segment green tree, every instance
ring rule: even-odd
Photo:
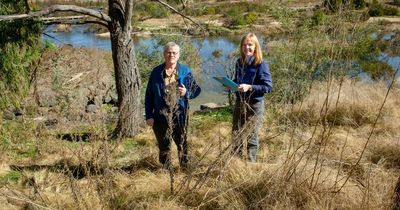
[[[41,22],[33,19],[27,19],[8,22],[0,21],[0,93],[0,110],[10,106],[19,106],[22,97],[26,95],[29,85],[30,68],[40,58],[40,42]],[[25,0],[2,0],[0,7],[0,15],[5,15],[30,11],[29,8]]]

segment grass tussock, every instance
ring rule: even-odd
[[[398,139],[396,138],[391,138],[385,139],[381,138],[377,138],[374,143],[371,147],[369,158],[372,163],[383,166],[390,169],[391,168],[400,169],[400,143]]]
[[[303,102],[289,106],[283,110],[279,110],[280,114],[279,120],[281,123],[311,126],[318,124],[325,124],[333,126],[343,126],[360,127],[365,125],[372,124],[376,120],[380,105],[384,100],[384,95],[382,93],[386,88],[384,84],[373,84],[369,85],[360,83],[353,84],[347,80],[342,83],[328,84],[328,90],[325,83],[316,84],[309,95]],[[383,116],[388,115],[390,111],[386,106],[383,110]],[[393,103],[389,101],[388,103]]]

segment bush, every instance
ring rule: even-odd
[[[253,24],[257,19],[257,14],[253,12],[249,12],[251,13],[246,14],[244,17],[246,24]]]
[[[391,16],[398,15],[399,12],[397,8],[391,7],[386,7],[376,1],[375,1],[369,6],[369,10],[368,12],[369,16],[373,17],[380,16]]]
[[[168,17],[169,15],[169,13],[166,7],[160,6],[159,3],[155,2],[145,2],[139,6],[139,10],[153,17],[157,18],[161,18]]]
[[[229,24],[229,26],[233,27],[246,25],[251,24],[253,24],[257,19],[257,15],[255,12],[251,12],[244,15],[238,10],[238,9],[234,8],[227,13],[228,14],[230,19]]]
[[[52,42],[47,39],[46,39],[44,44],[44,48],[47,49],[53,50],[58,48],[57,47],[57,46]]]
[[[334,12],[338,11],[342,9],[361,9],[365,7],[366,5],[366,4],[365,0],[354,0],[349,2],[348,0],[324,0],[324,7],[328,9],[329,11]]]
[[[17,20],[8,22],[0,22],[0,93],[0,110],[10,106],[18,106],[21,100],[26,94],[28,90],[29,84],[30,69],[40,57],[41,43],[40,35],[42,27],[40,21],[30,19],[25,20]],[[25,1],[20,0],[16,1],[4,0],[0,6],[0,15],[4,15],[25,12],[23,8],[26,8]]]
[[[317,26],[323,24],[326,20],[326,14],[321,10],[317,10],[317,12],[316,10],[311,18],[311,22],[312,26]]]
[[[378,80],[382,78],[387,78],[391,76],[395,73],[395,71],[392,66],[385,62],[381,61],[374,60],[372,61],[366,61],[361,63],[361,69],[366,73],[374,80]]]

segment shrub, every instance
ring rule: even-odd
[[[40,56],[41,41],[40,36],[42,26],[39,20],[28,19],[3,22],[5,21],[0,22],[0,93],[0,110],[10,106],[18,106],[21,100],[27,93],[29,85],[30,68],[35,65]],[[0,15],[3,15],[24,12],[24,8],[26,8],[25,1],[12,1],[8,0],[1,3],[0,6]]]
[[[393,75],[395,71],[392,66],[387,63],[386,62],[373,60],[374,61],[366,61],[361,63],[361,69],[370,76],[373,80],[377,80],[382,78],[385,77],[389,77]]]
[[[391,16],[398,15],[399,12],[397,8],[391,7],[386,7],[376,1],[375,1],[369,6],[369,10],[368,12],[369,16],[373,17],[380,16],[384,16],[386,15]]]
[[[386,167],[387,168],[400,168],[400,146],[394,141],[385,141],[375,145],[371,148],[371,154],[369,158],[371,162],[375,163],[376,164],[380,164]]]
[[[149,15],[156,18],[161,18],[168,17],[169,13],[166,7],[160,6],[159,3],[155,2],[149,2],[147,1],[143,3],[143,4],[139,6],[139,10],[140,10],[147,13]]]
[[[365,7],[366,5],[366,4],[365,0],[355,0],[351,1],[343,0],[324,0],[324,7],[328,9],[330,11],[335,12],[342,9],[353,9],[353,8],[357,9],[361,9]]]
[[[215,7],[207,7],[205,10],[205,15],[212,15],[217,14],[217,8]]]
[[[312,26],[315,26],[320,25],[324,23],[326,19],[326,17],[325,13],[321,10],[317,10],[317,12],[316,10],[311,18],[311,22]]]
[[[257,14],[253,12],[249,12],[251,13],[246,14],[244,17],[246,24],[253,24],[257,19]]]
[[[44,44],[44,48],[47,49],[53,50],[57,48],[57,46],[52,42],[47,39],[46,39]]]

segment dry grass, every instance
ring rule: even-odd
[[[5,202],[4,209],[26,208],[75,209],[184,209],[190,208],[207,209],[389,209],[392,201],[394,187],[400,170],[399,116],[400,92],[398,88],[392,89],[386,102],[381,116],[374,127],[374,123],[388,87],[383,84],[367,84],[360,82],[345,81],[341,86],[335,81],[329,88],[328,105],[323,106],[328,89],[324,83],[314,84],[311,94],[301,103],[279,109],[275,116],[281,117],[267,122],[261,133],[261,146],[258,163],[249,163],[231,156],[227,149],[230,143],[230,122],[221,122],[202,120],[192,124],[189,131],[190,151],[192,155],[192,166],[187,172],[177,168],[176,148],[173,149],[174,179],[172,193],[170,172],[161,168],[158,162],[155,142],[151,129],[146,128],[134,139],[123,139],[117,142],[106,141],[105,129],[100,125],[93,122],[93,128],[84,128],[94,135],[86,142],[68,142],[56,137],[58,133],[62,133],[63,129],[49,131],[44,128],[37,128],[34,123],[24,127],[27,132],[37,131],[35,135],[20,133],[16,135],[4,124],[2,128],[2,138],[9,137],[11,149],[2,151],[0,200]],[[23,141],[15,136],[31,139],[37,146],[33,157],[25,157],[17,151],[24,151]],[[13,180],[10,174],[12,170],[21,175]]]

